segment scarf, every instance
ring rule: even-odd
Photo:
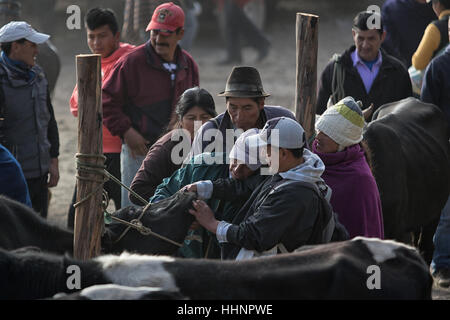
[[[332,188],[333,192],[330,201],[334,211],[338,214],[339,220],[347,229],[351,237],[360,236],[384,238],[384,234],[380,195],[374,178],[368,165],[364,155],[364,151],[359,144],[352,145],[340,152],[332,153],[319,153],[316,148],[317,142],[314,141],[312,147],[313,152],[316,153],[325,164],[325,170],[322,176],[326,183]]]
[[[1,54],[0,58],[0,62],[5,65],[8,69],[18,77],[23,79],[27,82],[32,82],[36,76],[36,74],[32,69],[32,67],[31,67],[24,63],[24,62],[11,59],[2,51]]]

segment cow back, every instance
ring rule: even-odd
[[[399,238],[405,232],[414,231],[420,226],[426,225],[440,216],[441,211],[448,197],[450,172],[449,167],[449,152],[448,129],[444,114],[436,106],[424,103],[414,98],[409,98],[383,106],[375,116],[379,117],[368,125],[364,133],[364,137],[372,153],[372,168],[380,193],[382,204],[386,238]]]

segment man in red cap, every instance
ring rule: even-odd
[[[199,85],[198,67],[192,57],[177,44],[184,36],[184,11],[178,6],[170,2],[158,6],[155,10],[146,31],[150,31],[150,40],[119,60],[111,76],[104,84],[102,97],[103,101],[104,121],[105,125],[113,135],[120,136],[122,140],[121,165],[121,180],[126,186],[130,185],[149,148],[169,125],[171,128],[171,120],[178,97],[187,89]],[[131,204],[126,190],[122,189],[122,208]]]

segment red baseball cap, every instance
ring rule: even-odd
[[[164,34],[164,31],[174,31],[179,28],[184,26],[185,15],[181,7],[177,6],[172,2],[162,4],[156,8],[154,12],[151,20],[146,29],[146,31],[157,29]]]

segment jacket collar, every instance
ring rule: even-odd
[[[39,78],[43,77],[43,73],[41,69],[36,65],[30,68],[25,69],[20,65],[19,65],[9,58],[2,52],[0,56],[0,64],[2,67],[2,73],[4,73],[13,87],[17,87],[34,84],[38,77]]]
[[[150,40],[145,43],[145,49],[147,60],[150,66],[155,67],[153,68],[163,69],[165,70],[163,66],[163,62],[164,62],[156,52],[152,46]],[[178,66],[178,70],[187,69],[187,64],[186,57],[187,56],[183,55],[181,47],[178,44],[175,50],[175,62]]]
[[[353,67],[353,61],[351,57],[352,52],[356,51],[356,47],[357,46],[353,45],[343,53],[341,57],[342,64],[348,69],[352,69]],[[382,69],[395,68],[390,59],[387,58],[387,55],[386,50],[385,52],[383,48],[380,48],[382,63],[380,67],[380,71]]]

